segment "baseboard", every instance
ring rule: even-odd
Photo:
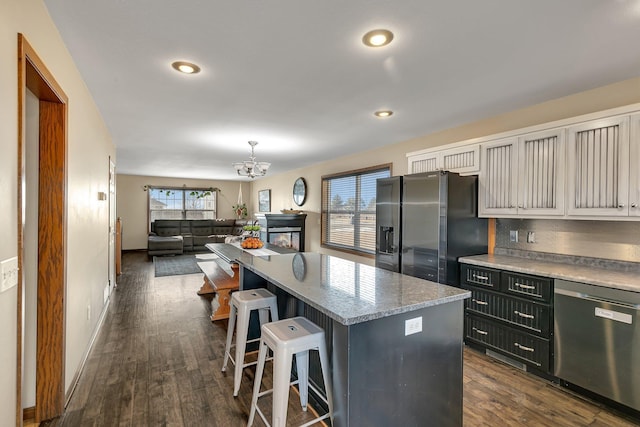
[[[92,335],[86,350],[83,356],[80,364],[72,380],[70,388],[65,397],[65,409],[67,405],[68,405],[78,383],[81,374],[84,368],[90,353],[92,349],[96,339],[103,325],[111,299],[109,298],[104,306],[97,324]]]
[[[35,411],[35,407],[30,407],[28,408],[23,408],[23,421],[30,421],[35,420],[35,415],[36,415]]]
[[[147,251],[147,249],[145,248],[143,249],[123,249],[122,251],[123,255],[125,253],[133,253],[142,252],[146,253]]]

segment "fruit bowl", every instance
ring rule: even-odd
[[[244,249],[259,249],[263,247],[264,246],[264,242],[258,238],[256,237],[248,237],[241,242],[241,247]]]

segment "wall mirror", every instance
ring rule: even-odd
[[[305,203],[306,199],[307,187],[305,179],[301,177],[294,182],[292,196],[293,194],[293,201],[297,206],[301,206]]]

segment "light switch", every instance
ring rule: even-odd
[[[518,242],[518,231],[516,230],[510,230],[510,241],[513,242]]]
[[[18,261],[17,257],[14,257],[0,262],[0,275],[1,281],[0,288],[0,292],[3,292],[17,285],[18,281]]]

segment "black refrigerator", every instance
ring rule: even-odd
[[[382,268],[444,284],[459,286],[459,257],[487,253],[487,219],[478,218],[477,211],[478,176],[464,176],[450,172],[431,172],[426,173],[378,179],[376,199],[376,266]]]

